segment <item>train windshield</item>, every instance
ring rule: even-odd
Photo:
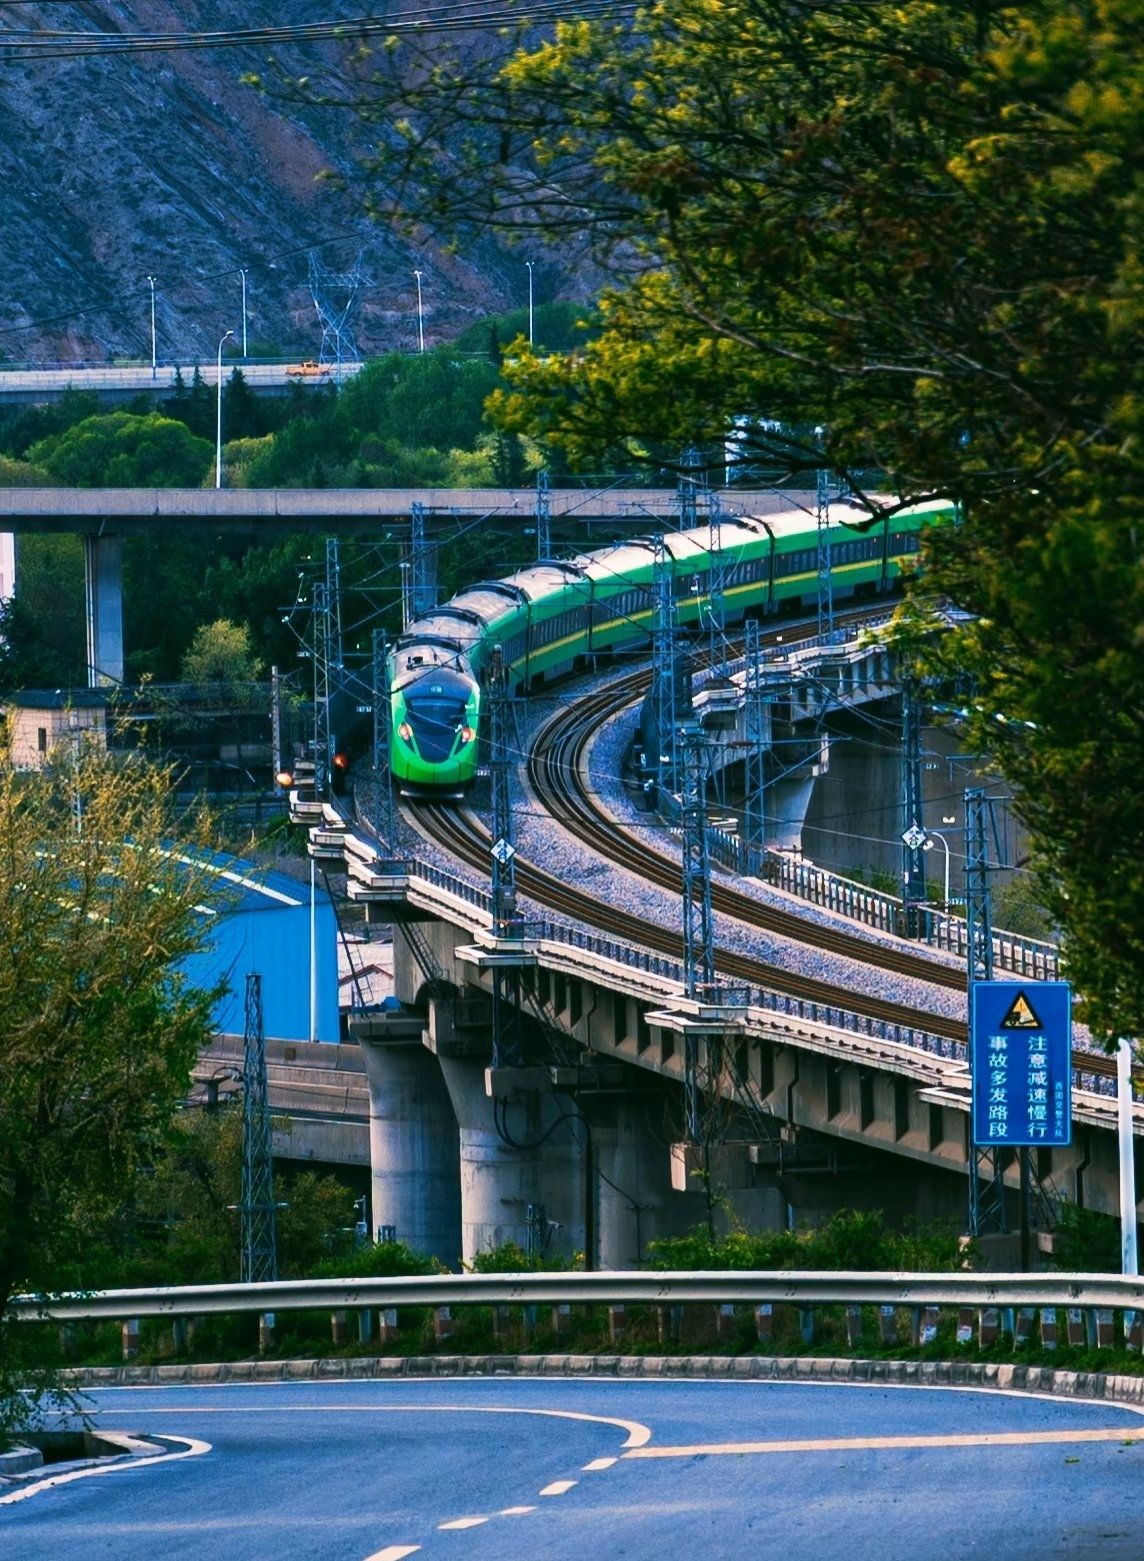
[[[405,699],[406,712],[422,757],[430,761],[442,761],[451,755],[458,735],[465,722],[469,685],[461,678],[434,679],[406,692]]]

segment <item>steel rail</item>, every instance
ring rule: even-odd
[[[826,1304],[971,1307],[1055,1307],[1144,1309],[1144,1277],[1101,1274],[778,1271],[655,1272],[651,1271],[543,1272],[328,1279],[182,1286],[14,1297],[7,1314],[22,1321],[72,1321],[344,1309],[546,1303],[671,1305],[688,1303],[737,1304],[776,1302],[805,1306]]]
[[[905,1029],[925,1032],[951,1040],[964,1042],[966,1030],[964,1022],[876,998],[811,977],[800,976],[775,965],[721,948],[716,953],[718,971],[736,980]],[[518,857],[516,872],[517,890],[553,910],[605,932],[608,936],[649,948],[679,961],[682,951],[681,932],[659,926],[639,916],[602,903],[591,894],[569,887],[566,882]],[[430,806],[419,812],[437,843],[481,872],[487,871],[491,838],[479,820],[443,807]]]

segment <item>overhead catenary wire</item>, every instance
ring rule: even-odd
[[[629,0],[591,0],[572,6],[555,0],[520,11],[512,8],[487,9],[472,4],[441,6],[393,15],[366,15],[327,22],[203,32],[180,31],[128,33],[53,29],[7,29],[0,36],[6,62],[134,55],[145,53],[271,47],[296,44],[338,42],[381,36],[423,36],[479,30],[500,30],[506,27],[524,28],[562,21],[593,21],[634,16],[638,7]]]

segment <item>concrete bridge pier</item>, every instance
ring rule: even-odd
[[[682,1233],[704,1220],[705,1207],[702,1192],[673,1192],[670,1151],[662,1136],[662,1092],[651,1089],[589,1105],[595,1166],[596,1264],[600,1269],[624,1270],[639,1267],[646,1257],[648,1242],[662,1236]],[[657,1119],[661,1129],[658,1137],[652,1126]]]
[[[124,678],[124,650],[122,584],[122,537],[102,533],[84,536],[88,683],[90,687],[120,684]]]
[[[460,1181],[457,1124],[436,1058],[422,1046],[422,1018],[406,1014],[362,1016],[351,1023],[360,1044],[368,1081],[370,1106],[371,1236],[375,1238],[382,1227],[392,1227],[396,1238],[456,1269],[461,1252]]]
[[[483,1251],[512,1240],[527,1252],[539,1244],[548,1255],[569,1258],[584,1245],[583,1150],[573,1122],[560,1120],[563,1110],[554,1095],[536,1088],[514,1089],[495,1101],[487,1094],[485,1058],[440,1056],[441,1069],[459,1127],[461,1219],[461,1256],[467,1264]],[[498,1070],[499,1079],[513,1070]]]

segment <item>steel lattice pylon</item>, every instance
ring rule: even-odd
[[[901,707],[901,738],[902,760],[901,784],[902,802],[902,863],[904,932],[907,937],[919,937],[924,930],[920,924],[925,897],[925,873],[923,848],[927,839],[923,825],[924,809],[922,778],[922,705],[919,685],[914,678],[905,678],[902,684]]]
[[[331,672],[334,652],[332,607],[329,590],[323,581],[313,587],[313,604],[311,616],[311,653],[313,662],[314,720],[313,756],[315,793],[319,797],[328,797],[332,772],[334,736],[331,725]]]
[[[652,700],[656,752],[651,756],[658,788],[671,793],[675,789],[677,770],[677,721],[676,702],[678,649],[676,632],[672,560],[661,533],[656,535],[653,549]]]
[[[322,331],[322,338],[319,359],[321,364],[334,366],[336,380],[340,381],[343,363],[358,361],[359,356],[356,341],[348,322],[359,293],[370,283],[362,267],[362,257],[360,252],[349,272],[337,274],[327,268],[311,252],[308,267],[308,284]]]
[[[537,542],[537,561],[542,562],[552,557],[551,528],[551,510],[549,476],[547,469],[542,469],[537,472],[535,510]]]
[[[419,618],[430,612],[437,602],[436,587],[436,544],[426,537],[424,506],[415,500],[410,507],[410,532],[407,555],[402,564],[402,603],[403,627],[406,631]]]
[[[764,859],[766,848],[766,769],[771,740],[771,715],[770,692],[762,665],[761,629],[757,620],[749,619],[745,624],[745,651],[744,714],[746,743],[744,777],[744,843],[746,850],[748,871],[754,870],[753,858],[756,853]]]
[[[988,821],[991,804],[983,789],[976,788],[965,791],[966,885],[966,915],[969,1010],[972,1014],[972,989],[975,982],[993,978],[993,950],[990,903]],[[974,1145],[971,1138],[969,1165],[969,1222],[971,1236],[1007,1229],[1003,1168],[999,1151]]]
[[[268,1099],[261,985],[261,975],[253,972],[246,977],[243,1076],[243,1142],[241,1214],[242,1238],[242,1283],[270,1281],[277,1279],[276,1210],[273,1182],[271,1126]]]
[[[686,531],[694,528],[697,523],[699,489],[701,485],[702,456],[697,447],[691,444],[681,453],[681,467],[677,487],[680,516],[680,529]]]
[[[489,760],[492,786],[492,822],[491,877],[494,936],[501,938],[519,936],[520,931],[516,908],[515,867],[511,787],[513,768],[510,740],[509,690],[501,647],[493,646],[486,689],[488,701],[490,744]],[[493,974],[493,1067],[522,1062],[520,1024],[518,966],[496,965]]]
[[[829,508],[833,484],[830,472],[824,468],[818,468],[816,475],[817,596],[818,617],[817,622],[819,636],[828,639],[834,634],[834,622],[831,547],[829,524]]]
[[[717,517],[713,514],[711,519],[707,590],[708,633],[709,651],[709,674],[715,678],[725,671],[726,659],[724,629],[725,623],[724,576],[722,548],[722,531]]]
[[[691,723],[681,729],[682,793],[682,927],[685,992],[689,999],[709,1003],[714,999],[715,950],[707,828],[706,788],[708,769],[708,748],[706,735],[699,726]],[[702,1092],[699,1074],[699,1039],[690,1030],[684,1036],[684,1087],[688,1137],[693,1144],[699,1142]]]
[[[388,671],[388,647],[383,630],[374,629],[372,636],[373,777],[376,793],[376,813],[375,824],[391,856],[397,852],[396,825],[396,810],[390,765],[392,715]]]

